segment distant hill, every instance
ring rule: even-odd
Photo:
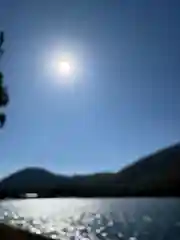
[[[63,183],[68,181],[68,177],[64,176],[57,175],[48,171],[44,169],[32,167],[31,168],[27,168],[19,171],[12,174],[6,178],[3,179],[0,183],[0,190],[6,190],[4,189],[10,190],[12,189],[31,192],[35,192],[39,189],[41,189],[54,188],[58,186],[59,182]]]
[[[127,186],[131,183],[133,187],[133,191],[137,191],[140,189],[150,194],[154,192],[155,194],[159,194],[163,193],[164,194],[169,191],[169,194],[171,194],[171,190],[174,194],[179,194],[180,190],[180,143],[170,147],[156,152],[153,154],[138,161],[118,172],[116,180],[117,182]]]
[[[116,173],[100,173],[89,175],[69,177],[55,174],[43,169],[37,168],[27,168],[17,172],[4,179],[0,183],[0,195],[4,196],[9,195],[18,196],[28,192],[36,192],[42,197],[65,196],[80,196],[84,197],[99,196],[147,196],[180,195],[180,176],[179,172],[180,168],[180,144],[175,145],[159,151],[134,163],[131,165]]]

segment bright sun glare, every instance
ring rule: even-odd
[[[60,73],[63,75],[69,75],[71,72],[71,67],[69,62],[65,61],[61,61],[60,64]]]
[[[51,56],[48,56],[46,63],[47,65],[46,70],[49,75],[58,83],[67,85],[73,85],[75,81],[77,78],[77,66],[76,62],[73,57],[69,54],[65,54],[56,52],[54,53],[52,52]],[[49,59],[52,59],[50,62]]]

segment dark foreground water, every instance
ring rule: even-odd
[[[34,232],[48,236],[54,239],[64,239],[76,240],[80,239],[89,240],[116,240],[125,239],[134,240],[138,239],[149,240],[180,240],[180,199],[122,199],[38,199],[28,200],[6,201],[0,203],[0,213],[1,221]]]

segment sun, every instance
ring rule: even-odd
[[[61,61],[59,65],[59,69],[61,74],[65,76],[72,74],[71,73],[71,69],[72,71],[70,63],[67,61]]]

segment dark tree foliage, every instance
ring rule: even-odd
[[[8,89],[4,86],[3,81],[3,75],[0,71],[0,107],[4,107],[8,105],[7,104],[9,103],[9,98],[7,90]],[[6,119],[6,117],[5,113],[1,112],[0,115],[0,127],[3,127],[5,123]]]
[[[6,86],[4,86],[4,77],[2,72],[0,72],[0,107],[5,107],[7,106],[9,102],[9,98],[8,93]],[[3,112],[1,112],[0,115],[0,127],[2,128],[4,126],[6,119],[6,114]],[[2,55],[4,51],[3,50],[1,47],[4,41],[4,32],[0,32],[0,56]]]

